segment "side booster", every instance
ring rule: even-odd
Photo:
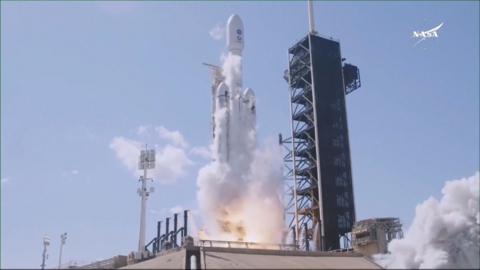
[[[255,97],[253,90],[250,87],[243,90],[242,61],[242,52],[244,48],[244,27],[241,18],[237,15],[231,15],[228,20],[226,31],[226,40],[228,52],[231,62],[223,67],[214,67],[214,78],[212,88],[212,100],[213,135],[217,142],[217,156],[220,161],[228,162],[234,147],[245,147],[242,145],[233,146],[230,141],[235,140],[237,143],[239,138],[246,136],[247,132],[254,129],[256,124]]]

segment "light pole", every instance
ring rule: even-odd
[[[41,269],[45,269],[46,264],[46,259],[48,259],[47,250],[47,245],[48,247],[50,243],[50,239],[46,234],[43,238],[43,244],[44,248],[43,249],[42,260]]]
[[[140,176],[139,182],[140,180],[142,185],[137,191],[141,198],[140,230],[139,235],[138,249],[139,255],[143,257],[143,253],[145,249],[145,232],[146,226],[145,221],[146,215],[145,217],[146,211],[146,202],[148,197],[153,191],[153,187],[150,187],[150,189],[147,189],[147,180],[152,180],[151,178],[147,178],[147,170],[155,168],[155,149],[149,149],[145,145],[145,150],[141,150],[139,162],[139,170],[143,170],[143,176]]]
[[[58,269],[62,268],[61,267],[62,255],[63,246],[66,242],[67,237],[67,233],[63,233],[62,235],[61,233],[61,240],[60,249],[59,258]]]

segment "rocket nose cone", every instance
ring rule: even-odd
[[[231,26],[230,25],[234,24],[242,27],[243,29],[243,23],[239,15],[235,14],[232,14],[229,18],[227,24],[227,25]]]
[[[244,44],[244,28],[243,23],[239,15],[234,14],[229,17],[227,24],[227,46],[229,50],[230,51],[234,52],[239,53],[243,50]]]
[[[255,104],[256,102],[254,93],[252,89],[250,88],[246,88],[243,93],[243,97],[245,102],[248,104],[247,106],[252,114],[255,115]]]
[[[218,85],[217,90],[218,95],[222,95],[224,94],[226,93],[224,92],[229,90],[227,85],[223,82],[222,82]]]
[[[250,98],[255,97],[253,90],[250,88],[248,88],[244,90],[243,95],[246,98]]]

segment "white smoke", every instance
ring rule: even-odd
[[[241,95],[242,75],[241,56],[230,54],[225,57],[222,69],[226,84],[230,90],[230,108],[217,108],[215,115],[215,135],[212,147],[211,145],[213,161],[200,169],[197,180],[198,190],[197,196],[204,221],[206,237],[216,240],[245,241],[253,242],[276,243],[281,242],[283,223],[283,207],[280,199],[282,178],[282,156],[280,147],[271,142],[261,149],[256,149],[256,133],[253,114],[242,111]]]
[[[217,23],[209,32],[210,37],[214,39],[215,40],[220,40],[223,38],[224,38],[226,32],[225,25],[221,23]]]
[[[273,243],[281,242],[283,223],[283,210],[279,195],[281,191],[281,184],[282,172],[281,167],[282,161],[279,147],[271,143],[264,148],[256,150],[252,153],[253,157],[249,163],[250,167],[244,172],[240,172],[228,164],[216,160],[201,169],[198,176],[198,198],[203,215],[207,233],[212,239],[221,240]]]
[[[477,171],[472,177],[451,181],[447,181],[442,190],[443,197],[439,200],[431,197],[416,207],[416,212],[413,222],[404,239],[392,240],[388,247],[390,254],[374,256],[375,260],[385,268],[407,268],[411,269],[426,268],[471,268],[480,269],[480,263],[479,255],[480,231],[479,194],[479,172]]]
[[[222,70],[222,74],[225,78],[225,82],[232,91],[238,95],[238,91],[237,87],[242,84],[241,77],[242,79],[242,57],[239,55],[228,53],[225,57],[225,55],[222,56],[223,60]]]
[[[162,126],[157,126],[159,127],[155,127],[155,130],[158,134],[160,138],[170,141],[175,145],[184,148],[188,147],[188,144],[181,133],[178,131],[171,131],[166,128]]]
[[[211,151],[208,147],[202,146],[195,146],[197,147],[192,147],[189,152],[189,154],[195,155],[207,160],[210,160],[212,156]]]

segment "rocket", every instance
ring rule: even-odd
[[[255,131],[256,114],[255,109],[255,96],[253,90],[250,88],[243,89],[242,60],[242,54],[244,47],[244,28],[242,20],[239,16],[234,14],[229,17],[226,29],[226,42],[228,53],[224,63],[222,67],[208,65],[213,68],[214,74],[214,79],[212,85],[212,107],[213,135],[216,147],[216,157],[221,162],[230,162],[232,155],[237,155],[245,149],[249,147],[245,138]]]

